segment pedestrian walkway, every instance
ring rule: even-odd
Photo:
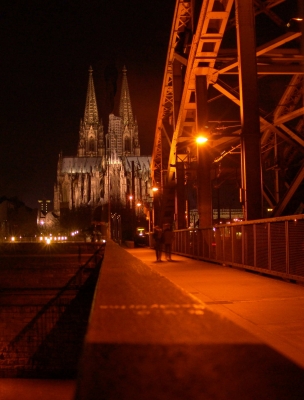
[[[209,309],[226,318],[253,334],[260,340],[304,368],[304,286],[288,282],[275,278],[252,272],[179,256],[174,254],[172,262],[165,261],[164,253],[160,264],[155,261],[154,251],[149,248],[134,248],[127,251],[153,269],[204,303]]]
[[[106,250],[93,305],[77,381],[76,400],[302,400],[304,395],[303,345],[302,341],[304,292],[303,287],[242,271],[173,255],[173,261],[155,262],[155,251],[148,248],[125,249],[109,240]]]

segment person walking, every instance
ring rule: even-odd
[[[154,228],[153,237],[155,244],[154,246],[156,254],[156,260],[157,262],[161,261],[162,253],[162,230],[159,226],[155,226]]]
[[[174,239],[174,232],[173,232],[170,224],[166,224],[164,227],[163,236],[163,240],[165,249],[166,259],[169,261],[171,261],[172,246],[172,243]]]

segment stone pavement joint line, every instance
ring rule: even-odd
[[[304,369],[304,285],[296,284],[279,279],[258,274],[243,270],[217,264],[202,261],[173,254],[171,262],[156,263],[154,250],[147,248],[125,249],[130,254],[139,259],[153,270],[165,277],[200,301],[207,307],[238,325],[300,366]]]

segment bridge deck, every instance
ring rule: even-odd
[[[106,399],[154,399],[263,399],[301,399],[304,392],[304,347],[303,343],[304,323],[303,309],[304,303],[304,287],[247,272],[176,256],[172,262],[155,263],[154,251],[147,249],[124,249],[112,242],[108,242],[93,307],[81,363],[76,396],[77,400]]]

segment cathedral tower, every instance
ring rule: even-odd
[[[104,139],[103,126],[101,120],[99,121],[96,97],[93,79],[93,71],[90,66],[89,73],[89,78],[86,101],[85,109],[84,114],[84,119],[80,123],[79,137],[78,152],[78,157],[93,157],[102,156],[105,154]]]
[[[122,83],[119,107],[119,116],[115,116],[114,114],[110,114],[109,119],[109,125],[107,139],[107,154],[111,159],[123,156],[140,156],[140,147],[138,137],[138,125],[136,119],[134,119],[132,109],[127,78],[126,72],[128,72],[124,66],[123,71]]]
[[[90,66],[89,73],[89,78],[85,104],[84,117],[80,124],[78,148],[77,155],[67,157],[60,153],[57,166],[57,181],[54,186],[54,213],[64,220],[65,215],[69,215],[67,210],[86,210],[90,206],[95,217],[100,219],[107,206],[112,212],[124,212],[124,215],[129,215],[132,209],[135,213],[135,200],[144,202],[149,200],[151,183],[150,174],[150,158],[146,156],[140,156],[140,149],[138,137],[138,127],[137,122],[133,115],[125,66],[123,69],[122,84],[119,107],[119,115],[110,114],[108,132],[106,136],[106,143],[104,143],[104,135],[102,122],[99,118],[93,78],[93,71]],[[132,202],[127,195],[134,194]],[[109,211],[102,218],[108,218]]]

